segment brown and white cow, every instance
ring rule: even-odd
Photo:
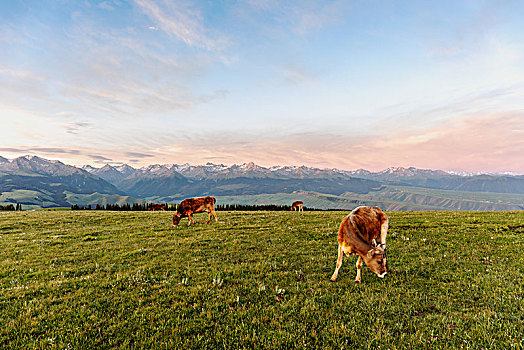
[[[153,211],[160,210],[164,211],[166,210],[165,208],[165,204],[153,204],[149,207],[148,211]]]
[[[296,210],[299,211],[303,211],[303,202],[301,201],[296,201],[294,202],[293,202],[290,210],[292,211]]]
[[[368,207],[362,206],[356,208],[347,216],[343,219],[338,232],[338,257],[335,270],[330,280],[333,282],[337,279],[339,270],[342,264],[343,254],[349,255],[354,254],[358,255],[358,259],[356,264],[357,270],[357,274],[355,280],[356,283],[361,283],[361,277],[362,259],[378,277],[383,278],[387,272],[386,263],[386,239],[388,227],[388,219],[385,213],[379,207]]]
[[[209,223],[211,219],[211,215],[213,215],[216,222],[218,221],[217,216],[214,209],[214,205],[216,202],[216,198],[209,196],[205,197],[189,198],[183,200],[177,207],[177,211],[175,215],[173,215],[173,226],[177,226],[180,221],[181,217],[188,217],[188,227],[194,222],[192,214],[197,213],[203,212],[207,212],[209,215],[207,223]]]

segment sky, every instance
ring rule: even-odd
[[[362,168],[374,171],[397,166],[472,172],[524,172],[524,1],[445,0],[441,1],[342,0],[202,0],[198,1],[142,0],[12,0],[0,2],[0,156],[10,158],[30,154],[75,165],[127,164],[137,167],[153,164],[239,164],[251,161],[263,166],[298,165],[349,170]]]

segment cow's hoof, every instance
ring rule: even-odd
[[[355,280],[356,285],[357,284],[361,284],[363,282],[360,280]]]
[[[328,281],[332,282],[336,282],[336,279],[329,278],[331,279]]]

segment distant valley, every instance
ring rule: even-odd
[[[117,166],[108,165],[98,168],[88,165],[80,168],[34,156],[25,156],[10,160],[0,157],[0,205],[21,203],[25,209],[79,205],[142,203],[149,201],[175,203],[186,197],[209,195],[216,196],[219,204],[288,204],[297,199],[304,201],[306,207],[322,209],[340,209],[349,210],[358,205],[377,205],[387,210],[524,210],[524,176],[483,174],[479,175],[461,175],[448,173],[443,171],[411,168],[391,168],[378,172],[373,172],[362,169],[351,171],[335,169],[323,169],[301,166],[284,166],[262,167],[252,163],[228,166],[220,164],[193,165],[183,164],[152,165],[136,169],[126,164]]]

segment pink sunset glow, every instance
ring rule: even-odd
[[[0,156],[10,158],[31,154],[76,165],[130,164],[134,166],[176,163],[204,164],[208,162],[231,164],[254,162],[262,166],[298,165],[349,170],[361,168],[375,171],[398,166],[474,172],[503,172],[524,173],[524,44],[520,5],[517,1],[494,5],[489,2],[452,2],[445,6],[435,3],[415,3],[399,8],[389,3],[303,2],[240,2],[221,4],[220,21],[210,3],[139,0],[128,3],[116,1],[110,6],[87,2],[71,2],[69,6],[39,7],[40,16],[20,2],[5,2],[0,5],[0,82]]]

